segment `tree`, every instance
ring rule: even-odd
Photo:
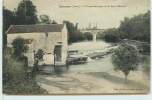
[[[19,37],[15,39],[14,40],[12,43],[14,50],[14,56],[18,58],[19,58],[23,57],[23,53],[26,53],[28,49],[28,47],[25,43],[25,39]]]
[[[5,33],[7,29],[8,29],[10,25],[17,25],[32,24],[36,24],[38,21],[36,8],[33,4],[32,1],[28,0],[22,0],[19,4],[17,8],[17,10],[11,11],[7,9],[4,6],[3,11],[3,41],[4,47],[6,46],[7,42],[7,35]]]
[[[23,24],[36,24],[38,21],[37,15],[36,12],[37,14],[36,8],[33,4],[32,1],[28,0],[24,0],[20,2],[18,6],[16,12],[15,10],[16,18],[16,24],[20,24],[18,25]]]
[[[7,37],[6,33],[5,33],[10,26],[10,25],[15,24],[15,16],[14,12],[13,12],[9,10],[4,7],[3,10],[3,40],[4,48],[6,46],[7,42]]]
[[[58,23],[54,20],[53,19],[51,24],[56,24]]]
[[[91,33],[87,32],[86,32],[82,35],[84,35],[84,39],[89,41],[93,39],[93,37]]]
[[[73,23],[72,23],[68,21],[64,21],[65,25],[66,24],[68,32],[68,43],[71,43],[84,40],[84,36],[78,29],[78,24],[77,22],[75,26]]]
[[[119,32],[120,31],[126,34],[122,34],[125,35],[125,38],[129,39],[142,41],[150,43],[150,11],[146,12],[148,13],[138,15],[131,18],[126,18],[128,17],[124,18],[124,19],[121,23],[119,28]]]
[[[120,41],[120,39],[123,39],[125,37],[123,33],[116,28],[111,28],[106,30],[102,33],[97,35],[97,39],[102,39],[107,42],[111,42],[116,43]]]
[[[130,18],[126,17],[125,17],[123,21],[121,21],[121,23],[119,27],[117,28],[107,29],[107,30],[102,33],[104,34],[99,35],[97,38],[103,39],[108,42],[119,42],[119,40],[124,39],[136,40],[144,42],[146,42],[150,43],[150,11],[149,11],[144,14],[140,14]]]
[[[115,50],[114,51],[114,52],[112,56],[112,62],[114,66],[114,67],[115,70],[119,70],[123,72],[125,76],[125,82],[127,82],[127,77],[130,72],[131,71],[132,71],[136,70],[139,62],[139,54],[137,50],[134,46],[127,44],[122,44]]]
[[[47,15],[40,15],[40,21],[39,22],[43,24],[56,24],[58,23],[54,20],[50,20],[52,19]]]
[[[40,15],[40,23],[47,24],[51,24],[51,20],[49,16],[47,15]]]

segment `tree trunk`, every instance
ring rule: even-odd
[[[127,82],[127,75],[125,75],[125,85]]]

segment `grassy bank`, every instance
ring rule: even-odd
[[[44,95],[42,94],[47,94],[47,91],[41,88],[40,87],[37,83],[35,79],[35,77],[29,76],[29,74],[27,72],[28,68],[24,61],[21,61],[21,59],[17,59],[12,57],[10,54],[6,53],[5,54],[3,60],[3,92],[4,94],[13,95],[37,95],[39,94]]]
[[[26,81],[22,81],[8,82],[7,83],[3,85],[3,92],[4,94],[13,95],[44,95],[48,94],[46,90],[42,89],[36,82],[35,80],[30,80]]]

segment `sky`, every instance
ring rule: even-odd
[[[38,16],[39,15],[41,15],[45,14],[50,16],[51,18],[59,23],[62,23],[64,19],[65,20],[68,20],[74,23],[79,23],[79,28],[85,28],[89,26],[87,25],[91,25],[92,27],[97,25],[99,29],[100,28],[103,29],[117,27],[121,24],[120,23],[124,18],[125,17],[130,17],[143,13],[147,12],[150,8],[150,0],[31,0],[36,7]],[[22,0],[4,0],[3,4],[7,9],[12,10],[18,6],[18,3]]]

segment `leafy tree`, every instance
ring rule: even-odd
[[[39,22],[43,24],[56,24],[58,23],[54,20],[50,20],[52,19],[47,15],[40,15],[40,21]]]
[[[36,8],[33,4],[31,0],[22,0],[19,4],[16,11],[15,10],[16,18],[16,24],[20,24],[18,25],[23,24],[36,24],[38,21],[37,15],[36,12],[37,14]]]
[[[7,29],[8,29],[10,25],[20,25],[24,24],[22,25],[27,24],[36,24],[38,21],[36,8],[33,4],[32,1],[28,0],[22,0],[19,4],[17,8],[17,10],[11,11],[7,9],[4,6],[3,11],[3,41],[4,47],[6,46],[7,42],[7,35],[5,33]]]
[[[121,33],[118,29],[114,28],[110,28],[112,29],[108,29],[103,32],[103,33],[98,35],[97,37],[98,39],[102,39],[106,41],[107,42],[119,42],[122,34],[124,33]]]
[[[150,11],[146,12],[148,13],[138,15],[131,18],[126,18],[128,17],[124,18],[124,19],[121,23],[119,29],[119,31],[123,32],[125,36],[125,38],[129,39],[142,41],[147,42],[151,43],[150,42]]]
[[[84,35],[84,39],[87,40],[92,40],[93,38],[92,34],[88,32],[87,32],[82,35]]]
[[[54,19],[51,24],[57,24],[57,23]]]
[[[112,62],[114,66],[115,71],[116,70],[119,70],[123,72],[125,76],[125,82],[127,81],[127,77],[130,72],[131,71],[132,71],[136,70],[139,62],[139,54],[137,50],[134,46],[127,44],[122,44],[115,50],[114,51],[114,52],[112,56]]]
[[[78,29],[78,23],[75,25],[72,23],[68,21],[64,21],[65,25],[66,24],[68,31],[68,43],[71,43],[84,40],[84,36],[83,35]]]
[[[13,12],[9,10],[4,7],[3,10],[3,40],[4,48],[6,46],[7,42],[7,36],[5,32],[6,32],[10,25],[15,24],[15,16],[14,12]]]
[[[15,39],[14,40],[12,43],[14,50],[14,56],[19,58],[22,57],[23,57],[23,53],[26,53],[28,49],[28,47],[25,43],[25,39],[19,37]]]
[[[104,33],[99,36],[97,36],[101,39],[103,39],[108,42],[119,42],[120,39],[125,39],[136,40],[150,43],[150,11],[148,11],[148,12],[144,14],[140,14],[135,16],[131,18],[125,17],[123,21],[121,21],[121,23],[119,27],[120,28],[114,28],[106,30]]]
[[[47,24],[51,24],[51,20],[49,16],[47,15],[40,15],[40,23]]]

